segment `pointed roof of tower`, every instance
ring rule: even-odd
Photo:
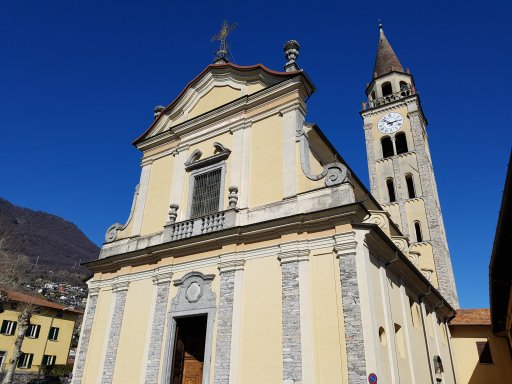
[[[383,31],[382,24],[379,24],[379,28],[380,32],[379,40],[373,73],[374,78],[381,76],[393,71],[400,72],[405,72],[398,58],[392,48]]]

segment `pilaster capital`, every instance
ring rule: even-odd
[[[304,261],[308,261],[309,259],[310,250],[306,242],[302,241],[293,241],[293,242],[281,244],[279,247],[280,251],[278,254],[278,259],[281,265],[287,263]]]
[[[89,297],[96,296],[98,296],[100,291],[100,287],[98,286],[93,286],[95,287],[91,287],[88,289],[88,293]]]
[[[172,278],[173,274],[172,272],[161,272],[163,273],[159,273],[152,276],[152,280],[154,285],[160,285],[168,283],[170,283]]]
[[[126,291],[128,291],[129,286],[130,282],[128,281],[117,281],[119,282],[114,282],[112,285],[112,291],[116,293]]]
[[[309,258],[310,250],[306,249],[295,249],[297,250],[292,250],[278,253],[278,261],[279,259],[281,265],[288,263],[305,261],[309,261]]]
[[[333,249],[337,257],[356,254],[356,248],[358,244],[355,237],[356,233],[353,231],[344,233],[341,234],[337,234],[333,236],[335,243]]]
[[[245,262],[245,260],[237,259],[239,260],[231,260],[220,262],[218,266],[219,272],[220,274],[228,272],[236,271],[245,269],[244,268]]]

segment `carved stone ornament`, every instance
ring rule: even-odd
[[[433,272],[433,270],[431,269],[422,268],[421,271],[422,273],[429,282],[433,282],[431,280]]]
[[[137,185],[135,189],[134,195],[130,212],[129,216],[125,224],[115,223],[108,227],[105,237],[105,242],[108,243],[114,242],[117,238],[118,232],[123,230],[127,227],[131,220],[133,216],[135,205],[139,192],[139,185]]]
[[[209,165],[217,163],[228,158],[231,152],[228,148],[217,142],[213,142],[214,149],[214,153],[213,155],[203,159],[201,159],[202,153],[199,149],[195,149],[186,161],[185,164],[185,169],[188,171],[208,166]]]
[[[344,164],[337,162],[332,162],[325,165],[322,172],[317,175],[312,174],[310,166],[308,140],[303,129],[299,130],[296,130],[296,134],[300,142],[300,153],[301,167],[304,174],[309,180],[317,181],[325,178],[325,185],[329,187],[336,186],[348,181],[349,173],[348,169]]]
[[[214,274],[204,275],[199,272],[190,272],[181,279],[173,281],[175,286],[179,287],[178,293],[172,302],[172,311],[180,311],[200,309],[215,307],[215,302],[216,298],[215,294],[211,289],[211,282],[215,276]]]
[[[231,186],[228,188],[229,192],[228,200],[229,202],[229,208],[231,209],[235,209],[237,205],[238,199],[238,188],[235,186]]]
[[[169,219],[168,224],[172,224],[176,222],[177,214],[178,208],[179,210],[179,205],[177,204],[171,204],[169,207]]]

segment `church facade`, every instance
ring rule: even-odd
[[[316,124],[306,123],[307,99],[317,90],[297,61],[300,45],[294,40],[285,43],[286,71],[273,71],[261,65],[243,66],[231,64],[222,54],[184,88],[169,106],[155,108],[155,121],[133,144],[143,153],[140,179],[127,223],[110,226],[98,260],[86,264],[93,272],[72,383],[215,383],[366,383],[375,379],[382,383],[456,383],[448,325],[458,303],[425,130],[426,122],[411,74],[403,69],[381,30],[373,80],[367,87],[368,101],[362,109],[372,191],[371,195]]]

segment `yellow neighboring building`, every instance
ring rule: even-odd
[[[311,80],[296,62],[300,45],[294,40],[285,43],[285,72],[271,70],[262,65],[244,66],[230,64],[222,53],[183,89],[169,106],[155,108],[155,121],[133,144],[142,152],[141,175],[127,223],[110,226],[98,260],[86,264],[93,272],[72,383],[259,384],[368,383],[457,383],[448,323],[454,315],[457,298],[426,135],[426,123],[411,74],[404,71],[381,30],[373,80],[367,90],[369,101],[362,112],[374,198],[315,124],[306,123],[307,100],[316,90]]]
[[[6,370],[13,351],[18,328],[18,316],[20,312],[16,309],[24,304],[34,306],[35,311],[31,318],[29,327],[25,335],[21,350],[22,354],[17,363],[16,373],[37,373],[42,365],[49,365],[66,364],[73,334],[74,325],[79,312],[51,302],[22,293],[9,291],[8,296],[9,302],[4,306],[4,310],[0,315],[0,359],[1,373]]]

